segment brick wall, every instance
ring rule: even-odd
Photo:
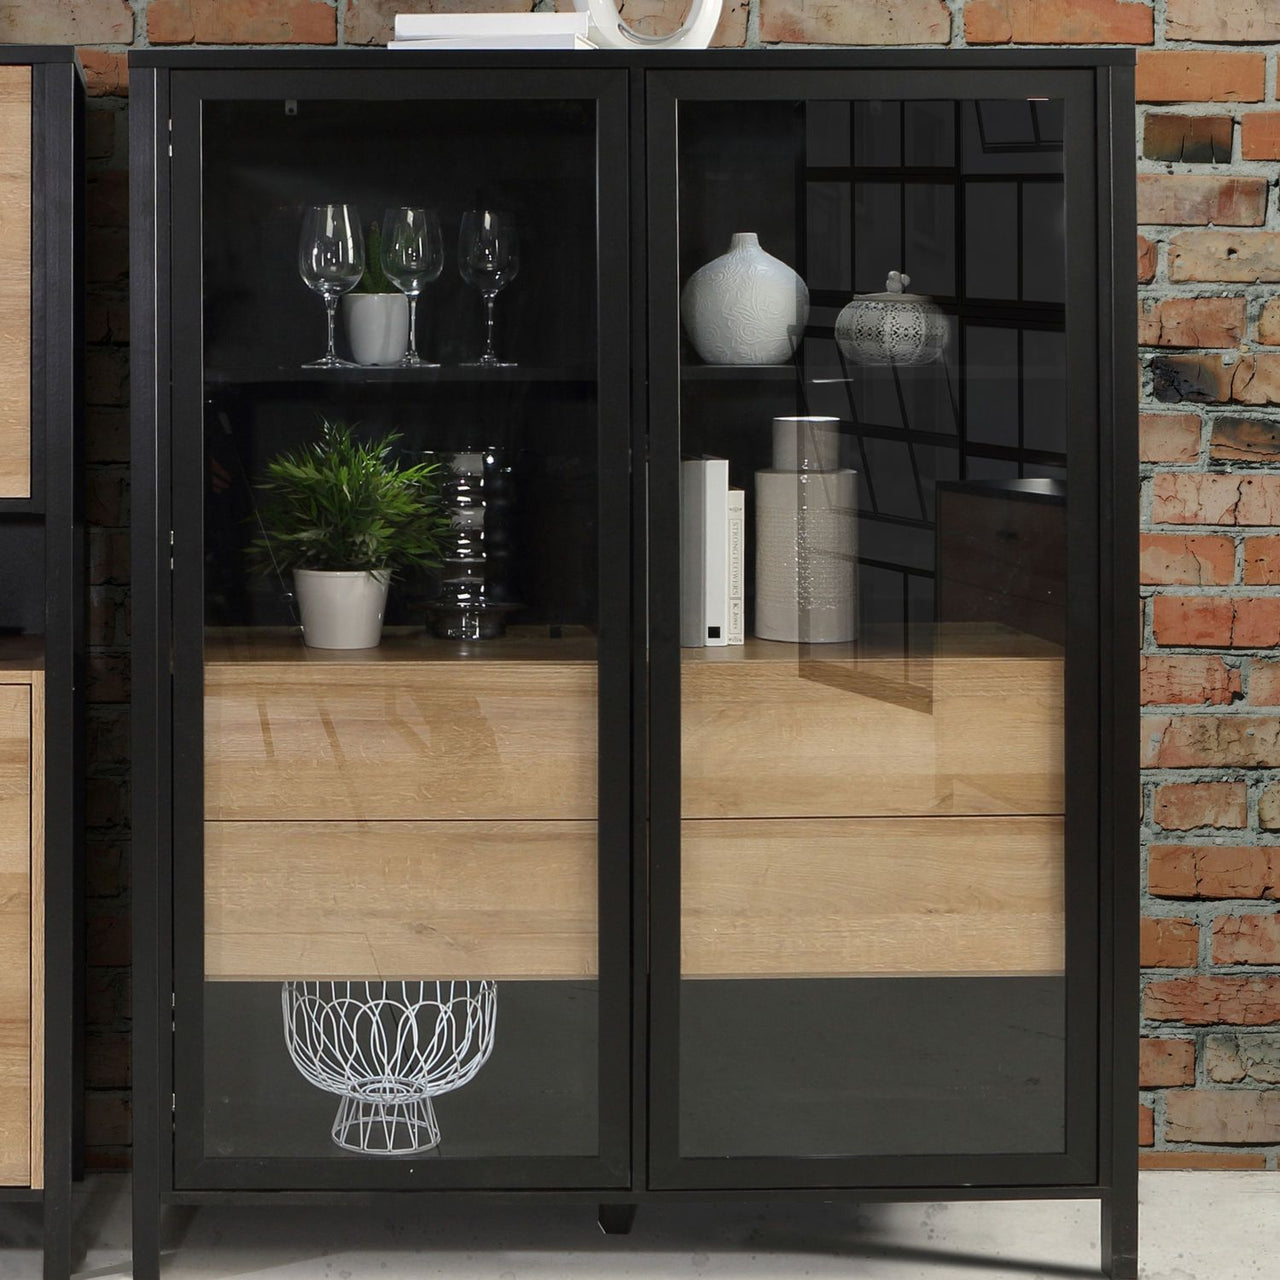
[[[1280,343],[1280,222],[1273,182],[1280,153],[1280,106],[1276,102],[1278,0],[727,0],[718,44],[987,45],[1110,43],[1139,45],[1139,169],[1143,514],[1144,885],[1141,1129],[1147,1167],[1275,1167],[1280,1140],[1280,668],[1280,484]],[[88,1138],[92,1165],[123,1164],[128,1148],[128,567],[126,53],[130,46],[204,43],[379,44],[398,10],[545,8],[549,0],[0,0],[0,40],[77,43],[89,77],[88,363],[92,657],[88,875]],[[627,0],[624,14],[650,31],[670,26],[685,0]]]

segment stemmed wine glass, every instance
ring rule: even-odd
[[[476,360],[465,363],[474,367],[504,368],[515,367],[514,362],[499,360],[494,351],[494,300],[499,291],[514,279],[519,269],[519,245],[514,219],[509,215],[491,210],[472,210],[463,214],[459,234],[459,269],[463,279],[480,291],[486,307],[486,335],[484,353]]]
[[[303,368],[341,368],[356,367],[350,362],[337,357],[334,344],[336,307],[339,297],[354,287],[362,277],[365,264],[364,242],[357,211],[347,203],[312,206],[304,216],[299,245],[299,270],[304,283],[324,300],[327,314],[328,342],[326,354],[320,359],[304,364]]]
[[[418,356],[416,334],[416,307],[419,295],[424,286],[438,279],[443,269],[444,255],[441,227],[437,213],[421,208],[404,207],[385,211],[382,232],[382,266],[389,280],[408,297],[410,312],[409,348],[400,363],[402,367],[437,368],[438,364],[423,360]]]

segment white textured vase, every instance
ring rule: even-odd
[[[676,31],[664,36],[648,35],[630,28],[620,19],[619,0],[574,0],[575,10],[590,13],[590,37],[598,47],[624,49],[647,48],[663,48],[706,49],[709,45],[720,19],[723,0],[693,0],[683,25]]]
[[[407,298],[403,294],[353,293],[344,294],[342,302],[344,324],[355,360],[361,365],[384,366],[398,365],[407,352],[409,331],[409,311]]]
[[[728,252],[697,270],[685,284],[681,298],[681,315],[684,327],[699,356],[710,365],[761,365],[785,363],[791,359],[808,318],[810,297],[805,283],[793,269],[761,248],[755,232],[734,233]]]
[[[328,649],[360,649],[376,647],[380,641],[390,578],[389,571],[324,571],[295,569],[294,574],[295,593],[300,611],[304,642],[309,647]]]
[[[756,578],[755,635],[763,639],[790,642],[823,643],[846,642],[857,638],[856,558],[857,554],[857,472],[838,467],[839,421],[833,418],[775,418],[773,426],[773,469],[755,472]]]

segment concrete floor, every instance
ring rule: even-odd
[[[416,1221],[384,1212],[283,1209],[207,1209],[175,1212],[167,1223],[165,1278],[270,1277],[274,1280],[626,1280],[790,1280],[840,1277],[844,1280],[1038,1280],[1098,1275],[1098,1211],[1095,1203],[1043,1201],[1022,1203],[840,1206],[696,1206],[642,1209],[629,1238],[606,1238],[597,1232],[590,1209],[467,1208]],[[1280,1173],[1155,1173],[1142,1175],[1142,1276],[1150,1280],[1237,1280],[1280,1277]],[[78,1224],[87,1252],[76,1275],[97,1280],[129,1276],[127,1180],[117,1176],[92,1178],[78,1195]],[[0,1206],[0,1280],[35,1280],[39,1276],[38,1219],[28,1207]]]

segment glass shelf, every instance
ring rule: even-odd
[[[456,365],[422,369],[366,366],[338,369],[311,369],[298,366],[248,365],[226,368],[206,368],[205,386],[223,386],[321,384],[356,386],[368,384],[430,384],[434,383],[485,384],[515,384],[541,382],[584,383],[596,381],[593,367],[585,364],[546,366],[521,366],[497,369]]]

